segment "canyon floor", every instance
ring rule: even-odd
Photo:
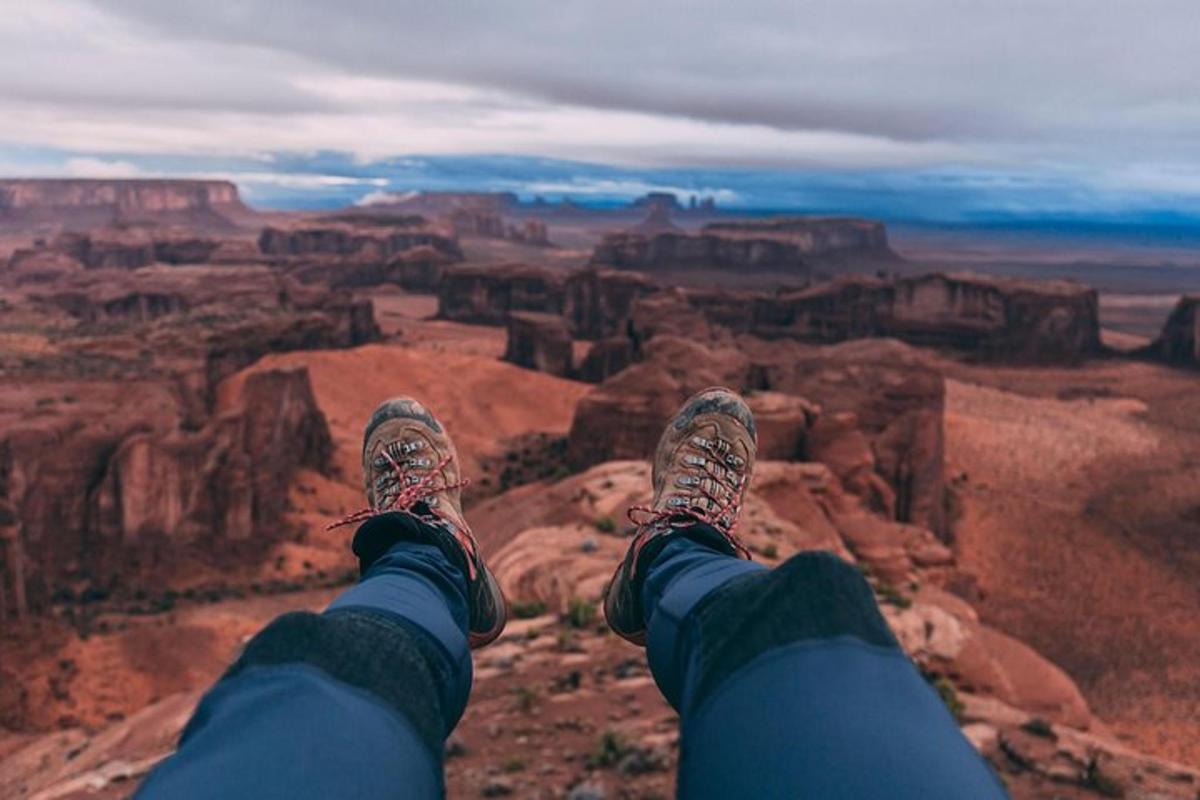
[[[1096,715],[1118,737],[1136,748],[1188,764],[1200,761],[1200,624],[1194,612],[1200,597],[1200,550],[1194,546],[1200,518],[1191,502],[1200,494],[1194,460],[1200,435],[1193,375],[1133,362],[1105,359],[1067,370],[981,367],[930,354],[948,374],[946,464],[958,502],[953,545],[962,567],[977,579],[975,604],[982,620],[1033,645],[1076,679]],[[42,759],[63,751],[85,760],[84,731],[122,730],[151,758],[165,753],[196,695],[218,675],[242,641],[278,613],[295,608],[320,609],[353,573],[345,532],[325,532],[321,524],[359,504],[357,452],[362,423],[378,398],[412,392],[436,409],[456,437],[471,472],[506,440],[535,431],[563,435],[586,385],[502,364],[503,335],[495,329],[428,320],[428,300],[396,294],[380,299],[377,312],[389,336],[385,342],[348,350],[272,354],[250,369],[304,363],[335,440],[335,477],[304,471],[289,489],[294,538],[279,544],[263,568],[224,578],[222,591],[204,589],[214,576],[196,575],[197,591],[161,613],[133,615],[100,610],[88,619],[86,636],[62,621],[46,620],[5,644],[6,668],[27,678],[31,728],[65,728],[55,739],[29,733],[0,736],[0,755],[21,754],[35,741]],[[514,621],[499,644],[477,653],[473,701],[450,746],[447,770],[450,797],[509,791],[520,797],[559,797],[580,784],[596,785],[619,797],[670,797],[676,720],[653,686],[641,652],[606,633],[592,604],[571,615],[540,614]],[[52,796],[120,797],[129,787],[110,761],[102,775],[87,772]],[[1068,788],[1030,779],[1017,790],[1026,797],[1075,797]],[[494,554],[499,544],[481,527],[480,536]],[[0,794],[23,797],[11,781]],[[25,774],[9,761],[10,776]],[[613,538],[595,530],[587,538]]]

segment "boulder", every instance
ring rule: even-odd
[[[774,460],[791,461],[800,460],[804,457],[807,431],[818,414],[818,409],[802,397],[767,391],[759,391],[747,395],[746,402],[754,415],[758,436],[758,458],[764,460]]]
[[[853,412],[820,414],[809,431],[806,441],[806,454],[809,459],[826,464],[849,492],[864,499],[869,507],[894,518],[896,504],[895,491],[879,473],[870,439],[861,428],[857,415]]]
[[[1095,721],[1077,686],[1061,669],[1022,643],[972,619],[957,615],[940,607],[917,602],[903,609],[890,605],[883,606],[884,613],[903,648],[922,667],[936,674],[947,676],[957,687],[972,693],[995,698],[1001,702],[1053,722],[1084,730],[1094,726]]]
[[[570,375],[572,371],[572,341],[564,319],[560,316],[533,312],[513,312],[508,318],[507,343],[504,359],[519,366],[563,377]]]

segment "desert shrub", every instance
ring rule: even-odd
[[[569,601],[564,617],[565,622],[573,628],[582,629],[592,624],[596,617],[597,609],[595,603],[573,596]]]
[[[518,686],[513,688],[513,693],[516,699],[516,708],[523,713],[531,713],[539,699],[539,694],[535,688],[524,686]]]
[[[545,603],[539,600],[534,600],[530,601],[516,601],[511,604],[511,609],[514,616],[519,619],[528,619],[540,616],[546,612],[546,607]]]
[[[595,528],[600,532],[606,534],[613,534],[616,530],[616,522],[612,517],[606,516],[595,519],[593,523]]]
[[[923,675],[936,691],[942,701],[957,721],[961,722],[965,706],[957,695],[957,691],[952,682],[944,676],[923,671]]]
[[[902,609],[909,608],[912,603],[910,599],[904,595],[895,587],[889,584],[881,583],[876,587],[876,591],[883,601]]]
[[[601,734],[587,760],[587,766],[591,768],[604,768],[614,766],[632,751],[632,747],[621,733],[611,730],[606,730]]]
[[[1050,723],[1041,717],[1033,717],[1020,726],[1023,730],[1033,735],[1051,739],[1056,738]]]

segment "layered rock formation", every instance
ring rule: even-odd
[[[496,325],[505,325],[510,313],[516,311],[528,311],[561,314],[564,297],[564,284],[561,276],[549,270],[517,264],[494,267],[452,267],[444,270],[439,293],[438,318],[460,322]]]
[[[541,247],[549,246],[548,230],[545,223],[535,218],[528,218],[516,223],[508,223],[500,213],[486,208],[465,207],[456,209],[447,216],[448,224],[456,235],[501,239]]]
[[[788,217],[709,224],[696,233],[665,229],[660,225],[645,229],[609,234],[594,249],[591,261],[595,264],[649,272],[711,270],[735,273],[782,272],[801,280],[809,280],[814,266],[857,261],[865,264],[891,262],[897,258],[887,245],[886,232],[882,223],[854,218],[817,218]]]
[[[36,321],[54,335],[40,343],[36,359],[12,350],[0,351],[0,369],[7,375],[0,394],[0,506],[9,507],[16,522],[1,558],[0,607],[43,609],[53,593],[91,588],[101,594],[122,589],[123,582],[156,564],[186,558],[233,558],[241,544],[252,550],[280,535],[287,483],[296,468],[327,468],[331,440],[303,370],[267,372],[241,380],[230,377],[269,352],[356,346],[379,337],[370,303],[339,293],[302,285],[264,267],[157,267],[137,269],[73,269],[43,282],[20,282],[29,264],[0,275],[0,284],[18,317]]]
[[[854,338],[888,336],[919,344],[953,347],[979,358],[1020,362],[1071,363],[1100,353],[1098,298],[1096,291],[1080,284],[1057,281],[1028,281],[988,278],[972,274],[938,274],[893,279],[845,278],[806,291],[757,300],[751,315],[751,331],[762,336],[786,336],[813,341],[841,341]]]
[[[15,224],[53,223],[76,229],[139,221],[173,221],[201,227],[231,228],[237,220],[251,213],[240,200],[236,186],[229,181],[134,179],[6,179],[0,181],[0,222]]]
[[[753,384],[779,392],[804,397],[822,409],[809,437],[806,458],[827,463],[846,487],[867,499],[870,507],[898,521],[916,523],[939,533],[944,533],[944,377],[911,348],[892,340],[850,342],[827,348],[810,348],[793,344],[781,347],[743,340],[743,347],[752,353]]]
[[[443,288],[444,318],[502,325],[505,310],[518,309],[564,313],[574,337],[588,339],[631,338],[633,351],[669,319],[696,317],[728,331],[764,338],[829,343],[853,339],[891,337],[914,344],[951,348],[978,360],[1018,363],[1072,364],[1101,353],[1097,291],[1080,284],[1063,281],[1033,281],[941,273],[895,278],[846,277],[802,291],[777,293],[720,289],[664,289],[642,274],[592,268],[571,272],[563,285],[556,274],[533,268],[510,267],[502,269],[469,268],[447,278],[454,286]],[[1184,302],[1173,326],[1172,343],[1157,345],[1159,352],[1188,352],[1191,314]]]
[[[795,242],[806,254],[822,256],[840,253],[875,254],[887,257],[894,257],[889,248],[886,229],[883,223],[859,218],[841,217],[777,217],[764,219],[747,219],[707,224],[702,229],[704,233],[738,236],[759,235],[777,236]]]
[[[599,383],[629,366],[635,361],[638,355],[630,338],[626,336],[617,336],[596,341],[587,350],[576,371],[576,378],[589,383]]]
[[[335,256],[350,256],[385,262],[406,250],[420,246],[429,247],[453,259],[461,258],[461,252],[454,238],[423,222],[407,224],[393,224],[386,219],[379,224],[363,224],[357,219],[352,221],[334,220],[324,222],[299,224],[285,228],[269,226],[263,229],[259,237],[259,248],[264,254],[274,257]]]
[[[168,227],[144,226],[96,227],[86,232],[69,232],[58,235],[48,243],[40,243],[30,248],[18,248],[10,258],[10,266],[15,267],[30,259],[58,257],[71,260],[88,269],[135,269],[157,263],[170,264],[198,264],[219,261],[230,262],[230,251],[239,240],[220,239]],[[234,258],[235,263],[254,263],[256,253]]]
[[[809,280],[812,269],[799,245],[776,237],[748,235],[733,236],[720,234],[661,232],[649,235],[638,233],[615,233],[607,235],[593,250],[591,264],[651,273],[679,271],[711,270],[732,273],[782,272],[801,281]]]
[[[336,288],[362,288],[385,285],[395,285],[414,293],[437,294],[444,268],[458,259],[427,245],[418,245],[386,259],[382,259],[364,254],[345,256],[287,259],[283,265],[287,274],[306,284],[321,284]]]
[[[636,300],[657,290],[656,285],[647,277],[634,273],[592,268],[573,271],[566,279],[563,312],[574,336],[583,339],[599,339],[623,334]]]
[[[508,319],[507,344],[503,359],[520,366],[563,377],[573,374],[572,353],[572,340],[562,317],[558,315],[529,312],[513,312]]]
[[[326,468],[331,445],[327,428],[303,370],[257,373],[226,393],[225,401],[198,429],[188,429],[175,387],[166,379],[135,382],[43,381],[16,384],[5,395],[5,416],[12,418],[20,393],[55,400],[34,413],[24,412],[23,425],[7,426],[0,440],[0,496],[13,507],[20,522],[16,530],[24,556],[22,591],[34,611],[42,608],[53,594],[80,586],[104,593],[116,591],[141,572],[189,558],[216,559],[236,557],[238,542],[255,549],[278,536],[286,495],[280,491],[297,468]],[[4,590],[11,595],[19,590],[8,580]],[[0,574],[14,575],[11,563]]]
[[[614,459],[649,457],[667,420],[690,394],[712,385],[724,385],[765,395],[750,394],[752,406],[762,411],[767,423],[761,432],[760,447],[770,456],[827,462],[841,481],[873,509],[901,522],[915,522],[940,533],[945,530],[943,505],[944,381],[940,373],[926,366],[916,352],[895,341],[854,342],[831,348],[817,348],[791,343],[770,343],[745,337],[708,344],[667,333],[652,337],[644,346],[644,359],[607,379],[579,402],[568,442],[568,461],[575,469]]]
[[[1147,356],[1175,364],[1190,366],[1200,366],[1200,294],[1181,297],[1169,316],[1160,334],[1144,351]]]

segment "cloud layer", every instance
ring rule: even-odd
[[[1200,196],[1200,46],[1200,6],[1193,0],[1010,0],[999,4],[953,0],[759,0],[743,3],[709,0],[583,0],[431,3],[424,0],[208,0],[203,3],[165,3],[160,0],[45,0],[14,5],[1,17],[0,150],[10,163],[26,148],[56,148],[84,159],[112,153],[105,164],[153,154],[268,160],[279,153],[345,152],[364,162],[401,154],[517,154],[600,161],[646,168],[683,167],[807,170],[954,170],[974,176],[1053,175],[1104,191],[1154,192],[1165,198]]]

